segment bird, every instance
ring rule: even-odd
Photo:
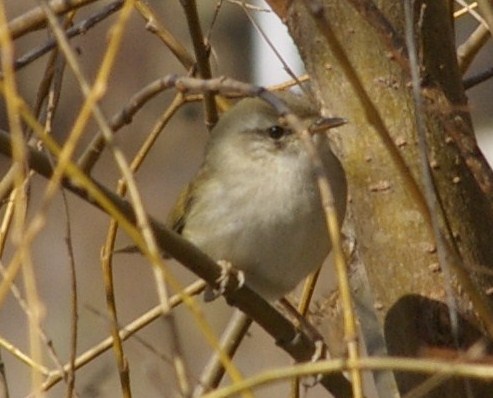
[[[226,111],[212,130],[205,151],[204,160],[197,174],[182,192],[168,218],[167,225],[216,261],[226,262],[244,275],[246,285],[268,301],[277,300],[295,288],[306,276],[320,267],[332,248],[312,161],[299,135],[286,124],[271,105],[258,97],[243,99]],[[345,124],[345,119],[321,117],[314,101],[305,96],[285,91],[278,95],[309,131],[313,131],[312,140],[318,150],[334,196],[338,218],[341,224],[346,210],[347,186],[344,169],[330,147],[328,137],[322,131]]]

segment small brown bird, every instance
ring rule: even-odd
[[[169,218],[168,224],[214,259],[227,261],[236,269],[243,271],[247,285],[267,300],[277,299],[289,292],[305,277],[321,265],[331,249],[329,237],[317,183],[314,177],[312,163],[298,134],[282,123],[272,106],[258,98],[248,98],[241,101],[224,114],[211,133],[203,164],[195,178],[183,192]],[[344,218],[347,191],[345,174],[339,161],[330,149],[326,135],[319,132],[346,123],[342,118],[322,118],[315,107],[306,98],[285,92],[281,97],[307,128],[314,127],[313,140],[320,154],[332,188],[340,223]]]

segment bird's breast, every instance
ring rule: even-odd
[[[209,183],[195,203],[192,209],[183,235],[216,260],[227,260],[235,267],[245,272],[247,282],[252,288],[265,297],[276,298],[293,289],[301,279],[321,265],[329,250],[329,242],[317,186],[311,173],[289,168],[266,168],[247,169],[239,170],[234,174],[227,174]]]

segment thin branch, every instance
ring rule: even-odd
[[[426,136],[425,108],[421,90],[421,80],[419,74],[419,64],[415,40],[414,21],[414,14],[412,0],[404,0],[404,6],[405,28],[405,35],[410,65],[410,70],[412,81],[412,90],[415,109],[414,113],[418,140],[418,146],[421,159],[421,171],[424,188],[424,196],[429,212],[431,225],[433,230],[439,264],[444,274],[444,287],[446,294],[453,338],[455,346],[459,346],[458,329],[458,319],[457,306],[452,286],[452,271],[450,267],[448,259],[450,255],[445,239],[440,230],[440,226],[439,215],[443,214],[443,210],[439,205],[437,199],[437,195],[430,168],[429,149]]]
[[[147,243],[143,237],[140,229],[136,228],[137,218],[134,207],[127,202],[122,200],[111,191],[87,177],[69,160],[64,167],[64,172],[69,179],[62,180],[63,186],[116,219],[121,227],[129,236],[150,262],[159,261],[159,266],[163,268],[161,258],[157,259],[151,256]],[[192,245],[180,237],[176,240],[177,235],[170,232],[159,223],[151,219],[151,223],[154,235],[158,240],[160,252],[167,252],[173,254],[175,250],[168,250],[168,245],[174,246],[181,253],[175,258],[199,258],[199,269],[213,276],[211,285],[216,287],[222,268],[215,263]],[[185,295],[183,299],[209,344],[215,348],[219,347],[215,334],[195,301]],[[23,108],[23,117],[34,130],[43,143],[54,155],[59,157],[62,151],[51,137],[43,134],[33,117]],[[32,149],[29,153],[37,166],[37,171],[51,181],[53,173],[57,169],[52,169],[48,159]],[[0,152],[5,151],[6,154],[11,154],[11,146],[8,133],[0,133]],[[29,245],[38,232],[37,224],[35,224],[23,235],[23,246]],[[166,280],[175,291],[183,293],[182,286],[169,270],[167,270]],[[224,356],[223,360],[233,380],[241,380],[239,373],[228,358]],[[11,277],[4,279],[0,285],[0,298],[6,296],[3,292],[11,281]],[[15,266],[21,263],[21,253],[16,252],[11,262]],[[231,277],[231,288],[238,285],[238,281]],[[212,270],[200,260],[213,263]]]
[[[160,78],[149,84],[132,96],[123,109],[114,116],[109,123],[109,128],[113,133],[125,125],[130,124],[135,114],[150,100],[160,93],[169,88],[166,81],[166,78]],[[106,145],[106,140],[103,134],[100,131],[93,139],[86,150],[78,161],[79,168],[88,173],[91,171]]]
[[[69,269],[71,289],[71,323],[70,327],[71,331],[70,336],[70,368],[66,375],[67,387],[66,397],[72,397],[75,385],[75,377],[74,363],[77,351],[78,335],[78,300],[77,277],[75,262],[75,257],[73,246],[71,219],[66,191],[62,189],[61,194],[65,219],[65,230],[66,234],[65,241],[69,263]],[[62,84],[65,68],[65,60],[59,56],[59,51],[54,51],[51,56],[46,66],[45,76],[42,80],[38,94],[36,106],[36,113],[41,112],[41,108],[44,101],[45,87],[47,97],[45,123],[45,129],[48,135],[52,132],[53,126],[53,120],[57,110],[61,93]],[[65,27],[71,24],[76,12],[73,11],[65,17],[63,22]],[[47,344],[50,352],[56,358],[59,369],[64,369],[56,356],[52,344]],[[53,167],[54,162],[49,153],[47,154]]]
[[[493,36],[493,5],[492,5],[490,0],[477,0],[478,6],[484,20],[485,20],[491,35]]]
[[[438,372],[405,394],[402,398],[420,398],[425,397],[434,389],[451,379],[451,376]],[[481,338],[469,347],[466,352],[458,354],[453,362],[457,364],[467,362],[472,362],[484,359],[487,351],[487,346],[490,344],[483,338]],[[453,353],[457,354],[457,350]]]
[[[456,11],[454,11],[453,16],[454,18],[458,18],[462,16],[467,14],[474,15],[471,11],[473,11],[477,6],[477,2],[467,3],[466,1],[462,0],[453,0],[457,3],[462,6],[462,8]]]
[[[131,97],[121,111],[120,111],[111,118],[109,125],[112,131],[115,132],[124,126],[130,124],[135,116],[144,106],[147,102],[170,87],[168,83],[169,76],[157,79],[145,86]],[[106,146],[106,141],[100,132],[96,137],[92,140],[87,149],[79,159],[78,162],[79,167],[86,172],[90,172],[95,163]],[[302,75],[295,80],[291,80],[277,85],[269,86],[269,91],[273,91],[284,90],[309,80],[309,75]],[[201,94],[199,94],[185,97],[186,102],[197,101],[201,99]],[[227,97],[232,97],[245,96],[240,92],[228,93]]]
[[[0,197],[2,200],[1,202],[2,208],[5,203],[5,208],[1,223],[0,224],[0,258],[3,258],[5,248],[7,240],[9,230],[12,222],[15,206],[13,199],[13,193],[12,189],[14,185],[15,174],[16,172],[15,168],[12,166],[7,172],[1,182],[0,187]]]
[[[185,13],[195,53],[198,72],[203,79],[210,79],[212,76],[209,60],[209,51],[204,40],[204,36],[202,32],[200,21],[195,0],[180,0]],[[206,92],[204,96],[204,102],[206,114],[206,126],[210,129],[215,125],[218,119],[217,109],[215,103],[214,96],[215,96],[214,92]]]
[[[486,27],[487,27],[487,23],[486,22],[482,17],[475,9],[478,5],[478,2],[468,3],[464,0],[453,0],[457,3],[459,4],[464,8],[462,9],[453,14],[454,18],[458,18],[460,16],[467,14],[471,16]]]
[[[284,317],[246,286],[236,289],[238,281],[232,276],[229,285],[226,290],[226,299],[232,305],[236,306],[255,320],[269,333],[274,337],[279,345],[294,358],[299,361],[311,359],[316,349],[314,341],[308,335],[301,333]],[[190,243],[150,218],[149,220],[160,248],[176,258],[193,272],[210,283],[212,287],[217,287],[217,280],[221,273],[221,268],[212,260],[201,252]],[[119,220],[122,227],[129,233],[131,227],[128,222],[135,222],[135,214],[129,204],[99,184],[77,172],[73,164],[69,162],[65,168],[67,175],[77,175],[77,179],[72,182],[67,179],[61,180],[66,187],[92,204],[107,211]],[[170,76],[166,80],[167,85],[183,92],[189,92],[217,91],[223,93],[233,93],[253,96],[257,95],[270,103],[280,115],[291,120],[296,117],[290,114],[289,108],[273,94],[263,88],[223,78],[207,80]],[[322,379],[322,383],[326,388],[342,397],[350,396],[351,390],[349,383],[342,375],[336,374]],[[49,178],[53,171],[43,156],[30,149],[29,156],[31,167],[41,174]],[[10,141],[7,133],[0,133],[0,152],[10,155]],[[139,248],[145,252],[147,248],[139,237],[132,235]]]
[[[465,89],[469,89],[490,79],[493,77],[493,67],[491,67],[473,76],[467,78],[463,80],[463,84]]]
[[[33,311],[31,311],[30,306],[23,297],[18,287],[12,282],[9,287],[12,294],[20,307],[24,312],[26,316],[36,329],[37,334],[46,347],[51,358],[58,369],[62,369],[62,365],[50,339],[40,323],[36,321]],[[38,370],[43,374],[47,374],[48,370],[40,365],[38,365],[38,361],[23,353],[16,347],[5,340],[1,339],[0,344],[2,346],[13,355],[34,369]],[[13,190],[11,193],[11,198],[6,209],[1,227],[0,228],[0,254],[2,254],[2,237],[6,237],[7,229],[11,222],[16,202],[15,197],[19,191]],[[0,273],[5,280],[8,277],[6,269],[0,260]],[[66,374],[64,373],[64,380],[67,380]]]
[[[118,223],[114,220],[111,220],[102,254],[103,279],[105,284],[107,308],[111,318],[111,332],[113,339],[113,345],[118,365],[120,376],[128,380],[129,376],[128,362],[124,354],[121,340],[119,336],[119,327],[114,290],[112,264],[114,249],[118,227]],[[130,168],[133,174],[137,172],[142,163],[162,129],[184,102],[183,95],[178,94],[164,115],[164,120],[160,120],[157,127],[153,131],[146,140],[132,162]],[[180,387],[182,386],[181,391],[185,397],[189,395],[189,389],[186,375],[182,377],[182,372],[177,373]],[[179,361],[179,367],[184,362],[183,355],[176,355],[182,351],[174,338],[173,343],[174,353],[173,362]],[[126,195],[127,187],[126,181],[122,179],[118,182],[117,194],[122,197]]]
[[[1,347],[12,355],[17,358],[22,362],[29,366],[30,368],[34,369],[42,374],[46,376],[49,375],[49,369],[34,360],[28,355],[23,352],[18,348],[0,335],[0,347]],[[65,373],[62,373],[60,379],[62,379],[62,375],[65,375]]]
[[[26,226],[25,214],[27,206],[27,197],[24,191],[24,184],[26,180],[27,172],[24,168],[26,157],[26,145],[23,134],[19,109],[20,104],[15,74],[12,65],[14,57],[14,45],[8,30],[0,28],[0,62],[3,73],[3,78],[0,83],[5,104],[7,120],[11,130],[12,176],[14,191],[12,195],[12,227],[8,226],[12,231],[13,240],[17,243],[16,253],[20,259],[25,260],[27,266],[30,252],[28,246],[21,245]],[[0,286],[0,303],[2,303],[9,288],[20,270],[21,261],[16,263],[10,262],[2,283],[3,290]],[[7,26],[7,18],[4,3],[0,2],[0,27]],[[33,347],[37,347],[37,342],[32,338]],[[35,322],[29,321],[30,331]],[[33,379],[37,373],[33,371]],[[39,357],[34,358],[38,361]]]
[[[233,357],[247,333],[252,322],[252,319],[239,310],[235,310],[224,331],[221,337],[221,350],[231,358]],[[217,353],[213,353],[203,370],[201,374],[199,383],[194,390],[193,397],[201,397],[206,393],[216,389],[220,383],[224,375],[225,370],[220,357]],[[250,396],[252,392],[246,391]]]
[[[267,371],[249,378],[243,382],[225,387],[205,395],[200,398],[225,398],[233,396],[249,389],[257,388],[284,380],[316,374],[322,374],[326,376],[331,373],[342,370],[374,371],[389,370],[403,372],[410,372],[420,374],[440,374],[445,376],[474,378],[487,381],[491,379],[492,370],[490,365],[482,365],[463,363],[456,363],[444,360],[378,357],[365,357],[354,361],[347,359],[338,359],[294,365]]]
[[[123,341],[127,340],[137,332],[150,324],[159,318],[166,314],[162,312],[162,307],[158,305],[125,326],[119,329],[119,338]],[[112,348],[114,341],[113,337],[108,337],[87,350],[78,356],[75,361],[74,368],[79,369],[107,351]],[[170,298],[170,309],[174,308],[183,303],[183,299],[184,295],[192,296],[201,293],[205,288],[205,281],[198,281],[186,288],[182,293],[175,295]],[[65,364],[62,371],[51,372],[43,384],[42,389],[44,391],[48,390],[62,380],[64,371],[65,373],[71,364]]]
[[[113,218],[110,223],[103,248],[101,252],[101,260],[102,274],[105,291],[106,309],[110,323],[110,330],[113,341],[113,352],[117,366],[122,387],[122,393],[124,397],[131,397],[130,384],[130,374],[128,361],[123,349],[123,344],[119,332],[119,327],[118,316],[114,291],[113,274],[112,260],[118,225]]]
[[[488,41],[490,34],[488,28],[481,24],[480,24],[464,43],[457,47],[457,53],[458,65],[462,76],[466,72],[472,62],[478,53],[484,46]]]
[[[305,82],[310,81],[310,76],[306,74],[304,74],[300,76],[296,76],[296,79],[288,80],[284,82],[277,84],[268,86],[268,90],[271,91],[279,91],[286,90],[292,87],[297,86],[301,83]]]
[[[62,363],[47,333],[40,324],[37,332],[45,345],[52,360],[58,370],[61,371],[63,367]],[[19,306],[29,319],[32,315],[32,314],[27,303],[23,297],[19,288],[14,283],[10,286],[12,295],[16,300]],[[25,354],[17,355],[21,351],[10,343],[4,346],[4,341],[0,342],[0,343],[5,349],[9,351],[31,367],[41,365],[36,365],[34,360],[30,359],[31,362],[25,360]],[[0,261],[0,274],[4,277],[6,269]],[[41,367],[40,368],[43,374],[47,375],[49,372],[47,368]],[[67,372],[63,372],[63,379],[67,381]]]
[[[100,10],[74,26],[65,32],[67,38],[72,38],[86,33],[93,27],[107,18],[120,9],[123,5],[123,0],[116,0]],[[14,69],[19,70],[53,49],[57,47],[57,42],[54,38],[50,38],[42,45],[30,51],[16,60],[14,64]]]
[[[146,2],[139,0],[135,1],[135,7],[147,23],[146,24],[146,29],[157,35],[159,39],[163,42],[183,66],[187,70],[192,69],[195,63],[193,57],[183,45],[159,22],[150,6]]]
[[[8,29],[13,39],[15,39],[28,33],[45,27],[47,22],[47,16],[41,7],[37,7],[8,22]],[[94,2],[98,0],[53,0],[48,3],[51,10],[57,15],[61,15]]]
[[[284,59],[270,39],[269,36],[256,21],[251,14],[245,4],[242,8],[252,24],[255,29],[271,50],[282,65],[286,73],[301,87],[301,82],[299,82],[295,73]]]

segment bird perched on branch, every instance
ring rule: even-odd
[[[281,120],[275,110],[266,102],[258,98],[248,98],[242,100],[224,114],[212,131],[202,166],[196,176],[182,192],[167,224],[201,249],[213,259],[226,261],[244,274],[246,284],[252,289],[267,300],[275,300],[289,292],[305,277],[321,265],[331,249],[329,234],[311,159],[300,136]],[[308,130],[313,132],[312,139],[319,153],[334,196],[339,223],[342,223],[345,211],[347,190],[345,175],[341,164],[331,150],[325,131],[345,123],[345,119],[321,117],[313,102],[291,93],[285,93],[280,96]]]

